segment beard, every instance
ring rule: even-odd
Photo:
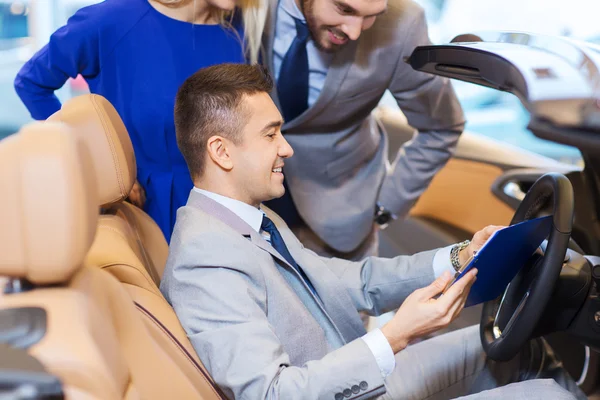
[[[346,36],[344,33],[334,27],[323,26],[319,26],[314,13],[314,0],[301,0],[300,3],[302,13],[305,17],[307,26],[309,30],[309,34],[316,48],[323,52],[330,53],[334,53],[342,49],[344,45],[333,44],[328,38],[328,32],[333,31],[340,36]]]

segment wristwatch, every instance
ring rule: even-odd
[[[397,219],[397,216],[392,213],[384,207],[379,203],[376,203],[374,221],[378,224],[380,229],[385,229],[388,225],[390,221]]]
[[[459,253],[464,249],[470,244],[470,240],[466,240],[464,241],[459,243],[453,246],[450,252],[450,258],[452,266],[455,270],[457,272],[459,272],[461,265],[459,257]]]

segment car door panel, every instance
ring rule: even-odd
[[[380,234],[380,255],[385,257],[406,254],[448,245],[470,238],[478,230],[487,225],[508,225],[522,195],[538,177],[549,171],[565,173],[578,173],[579,167],[568,165],[500,141],[467,131],[461,135],[454,155],[433,179],[430,185],[416,203],[404,220],[392,223]],[[383,107],[375,113],[388,135],[390,161],[394,158],[401,146],[415,134],[400,111],[387,107]]]
[[[509,223],[514,210],[495,196],[490,189],[493,183],[502,175],[502,171],[499,167],[481,162],[454,158],[450,160],[447,164],[434,178],[430,186],[417,202],[410,212],[410,217],[424,217],[444,222],[468,232],[474,232],[489,224],[500,225]]]

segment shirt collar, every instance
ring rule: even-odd
[[[217,202],[227,208],[239,217],[257,232],[260,232],[264,214],[263,211],[248,204],[240,201],[208,191],[195,187],[193,190],[206,196]]]
[[[284,11],[292,17],[299,20],[303,22],[305,22],[305,18],[303,14],[296,4],[295,0],[281,0],[281,5]]]

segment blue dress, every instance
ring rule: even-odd
[[[225,62],[244,63],[241,23],[234,21],[232,30],[218,25],[197,25],[172,19],[155,10],[146,0],[107,0],[102,3],[82,8],[66,24],[52,35],[48,44],[32,57],[23,67],[15,79],[15,89],[34,119],[43,120],[62,107],[53,91],[63,86],[67,79],[81,74],[87,82],[91,92],[104,96],[113,104],[123,120],[132,140],[138,167],[137,178],[148,196],[144,209],[159,225],[165,236],[169,241],[178,208],[184,205],[193,186],[186,164],[177,146],[175,133],[173,112],[176,92],[185,79],[203,67]]]

